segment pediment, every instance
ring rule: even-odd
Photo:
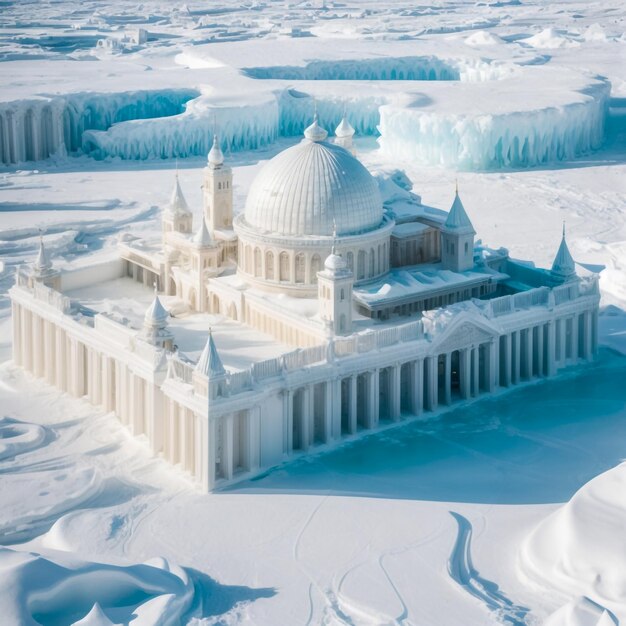
[[[432,348],[433,352],[442,353],[451,352],[457,349],[474,346],[491,341],[496,337],[498,333],[487,325],[476,322],[467,318],[457,322],[453,321],[448,327],[444,329],[434,338]]]

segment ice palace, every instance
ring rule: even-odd
[[[395,211],[385,210],[376,180],[355,156],[352,127],[344,117],[331,141],[315,116],[300,142],[271,159],[253,181],[243,212],[233,212],[232,173],[215,136],[203,177],[203,218],[195,226],[177,177],[171,199],[162,212],[162,238],[154,242],[127,235],[120,240],[118,260],[67,272],[56,271],[41,242],[37,259],[29,270],[18,270],[12,297],[14,362],[61,389],[114,412],[133,433],[146,435],[153,452],[186,469],[207,491],[253,476],[291,456],[380,426],[537,377],[550,377],[562,368],[593,357],[597,350],[599,292],[597,275],[578,276],[564,234],[550,270],[511,259],[506,248],[492,249],[480,243],[457,190],[450,211],[442,216],[417,203]],[[156,290],[141,324],[71,297],[73,291],[87,287],[110,298],[142,298]],[[238,355],[219,340],[226,330],[241,337]],[[230,320],[209,328],[203,315],[217,312]],[[265,346],[263,361],[253,355],[257,345]]]

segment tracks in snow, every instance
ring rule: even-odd
[[[465,517],[455,512],[451,512],[458,525],[458,531],[457,538],[448,563],[448,571],[451,577],[472,596],[483,603],[489,610],[493,612],[501,623],[513,626],[526,626],[526,617],[529,612],[528,608],[514,604],[499,588],[497,584],[481,577],[473,565],[471,557],[471,547],[472,525]]]

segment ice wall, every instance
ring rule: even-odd
[[[588,88],[586,101],[555,107],[499,114],[469,116],[440,114],[436,111],[423,111],[388,105],[380,107],[380,146],[386,154],[395,158],[470,170],[481,170],[538,166],[546,163],[572,159],[600,147],[603,140],[609,100],[610,86],[606,81]]]
[[[186,102],[198,95],[197,91],[188,89],[141,91],[103,94],[95,93],[80,93],[58,97],[16,101],[0,104],[0,160],[5,164],[44,159],[54,154],[63,154],[79,150],[82,146],[83,133],[90,129],[106,129],[117,123],[127,120],[177,115],[183,111]]]
[[[225,106],[213,107],[200,98],[189,103],[185,113],[173,118],[136,120],[117,124],[105,131],[86,131],[83,137],[83,149],[97,158],[109,156],[138,160],[158,158],[186,157],[196,155],[207,154],[211,146],[214,132],[218,131],[223,150],[234,151],[255,149],[274,142],[279,135],[279,108],[277,99],[271,95],[258,101],[231,107]]]

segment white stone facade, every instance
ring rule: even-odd
[[[352,204],[325,191],[310,207],[316,225],[300,235],[252,228],[244,214],[232,220],[232,176],[215,141],[205,173],[203,218],[196,228],[178,182],[163,218],[163,238],[155,243],[128,238],[120,243],[120,262],[64,273],[55,270],[42,245],[32,269],[19,271],[11,291],[14,363],[62,390],[114,412],[134,434],[145,434],[154,453],[183,468],[206,490],[219,488],[315,447],[446,406],[527,381],[552,376],[564,367],[592,359],[597,350],[599,290],[597,276],[578,278],[564,235],[551,271],[511,262],[505,250],[493,251],[474,244],[474,230],[457,193],[446,222],[406,228],[417,240],[428,230],[428,265],[390,270],[390,240],[395,224],[393,215],[370,203],[353,223],[356,232],[347,232]],[[169,315],[192,321],[202,311],[235,319],[240,329],[280,343],[279,355],[232,367],[228,352],[206,325],[201,356],[193,360],[175,346],[187,336]],[[135,326],[108,313],[87,310],[67,293],[113,279],[139,282],[167,296],[169,311],[156,293],[143,318]],[[326,153],[325,133],[314,121],[305,140],[325,145],[307,148],[309,154]],[[300,182],[290,181],[299,192],[314,179],[333,170],[299,169]],[[276,173],[269,181],[262,171],[256,185],[284,188]],[[432,230],[439,231],[441,256],[433,265]],[[342,145],[332,145],[349,165],[354,157]],[[282,199],[272,210],[291,211],[286,198]],[[306,207],[300,207],[299,225],[308,223]],[[333,181],[338,188],[350,188],[344,180]],[[317,314],[304,313],[312,305]],[[267,260],[271,252],[273,274]]]

